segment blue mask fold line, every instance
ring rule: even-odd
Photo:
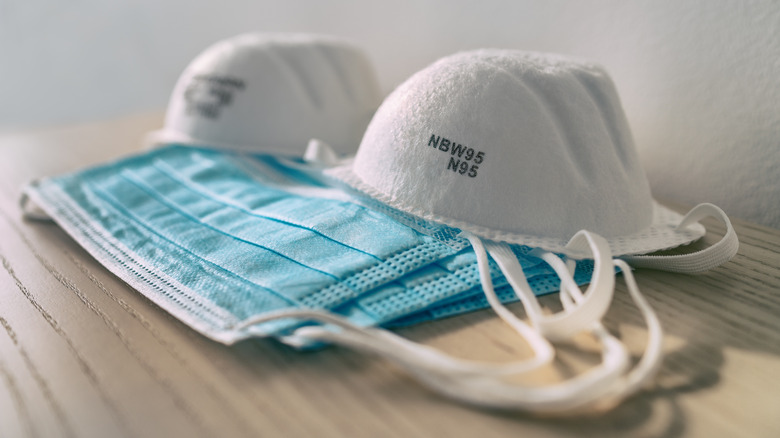
[[[418,267],[420,263],[427,263],[424,256],[422,262],[416,262],[414,257],[407,258],[402,257],[390,258],[384,263],[398,276],[411,271]],[[452,251],[452,249],[444,245],[431,241],[414,249],[418,252],[428,253],[427,258],[438,258]],[[368,290],[377,286],[368,280],[378,281],[382,281],[383,275],[372,274],[363,276],[357,275],[347,280],[348,284],[363,283],[362,290]],[[330,304],[328,299],[317,297],[318,293],[314,292],[306,296],[302,301],[307,305],[307,302],[321,306]],[[335,297],[337,301],[357,296],[357,293],[344,291]],[[327,296],[332,295],[334,287],[339,285],[332,285],[325,288],[329,292],[323,295]],[[281,297],[282,295],[270,288],[269,291]],[[104,169],[102,173],[110,173],[110,169]],[[243,280],[255,284],[251,280],[241,277]],[[154,231],[153,227],[145,227],[149,231]],[[157,233],[153,233],[159,238],[165,238]],[[91,172],[87,171],[87,173],[101,173],[100,171]],[[103,190],[102,197],[106,198],[106,194]],[[191,254],[191,256],[201,258],[195,254]],[[115,203],[113,203],[114,207],[120,207]],[[180,244],[178,248],[184,248]],[[126,209],[125,214],[129,213]],[[108,197],[107,201],[112,198]],[[131,213],[129,216],[134,217]]]
[[[384,213],[378,213],[354,202],[348,203],[325,199],[319,201],[336,204],[333,205],[340,207],[346,204],[351,208],[357,209],[366,218],[373,218],[374,221],[381,220],[389,229],[385,230],[365,229],[368,224],[352,223],[352,226],[361,227],[357,230],[344,230],[342,225],[330,230],[328,234],[322,230],[323,224],[316,224],[316,227],[299,221],[298,224],[315,232],[323,234],[356,250],[379,256],[368,249],[372,244],[371,240],[378,230],[382,235],[374,238],[385,237],[397,239],[406,234],[405,239],[419,239],[419,232],[389,221]],[[275,183],[280,187],[268,187],[267,176],[283,171],[287,172],[286,168],[277,169],[269,168],[254,169],[254,173],[247,173],[243,171],[239,174],[234,173],[237,167],[254,166],[258,164],[250,159],[240,162],[236,162],[236,157],[231,154],[217,156],[235,166],[223,170],[233,172],[229,181],[232,188],[243,186],[256,188],[258,184],[262,185],[265,191],[274,191],[292,199],[303,199],[300,195],[291,194],[285,191],[283,186],[295,185],[295,180],[290,179],[282,181],[282,175],[277,176],[281,179]],[[173,165],[180,167],[186,165],[189,161],[182,162],[182,154],[161,154],[162,156],[177,161]],[[189,174],[181,177],[192,179],[194,184],[205,184],[212,181],[200,181],[202,175]],[[206,168],[211,170],[215,166],[225,166],[225,164],[216,161]],[[237,199],[243,199],[244,204],[249,201],[243,196],[235,195]],[[352,238],[356,240],[350,244],[344,242]],[[262,169],[266,169],[265,173],[261,175],[257,174]],[[389,254],[385,251],[381,257],[385,257]],[[248,205],[244,205],[248,209],[252,210]],[[155,158],[160,160],[160,155]],[[411,246],[413,242],[407,246]]]
[[[344,243],[311,227],[274,217],[257,213],[239,204],[225,201],[217,194],[208,191],[201,186],[182,179],[175,170],[165,163],[157,161],[153,164],[161,171],[183,186],[199,194],[205,198],[218,202],[228,207],[234,208],[248,215],[259,218],[310,231],[337,244],[366,255],[378,261],[383,259],[373,254],[351,246]]]
[[[225,276],[234,278],[254,288],[260,288],[270,293],[289,304],[299,306],[300,304],[286,296],[271,289],[258,284],[211,261],[191,252],[189,249],[161,235],[144,223],[136,219],[132,213],[119,203],[108,193],[99,188],[93,188],[95,194],[108,203],[125,217],[133,219],[133,223],[143,228],[149,233],[154,235],[168,244],[176,247],[183,252],[198,260],[208,263],[211,267],[220,272]]]
[[[266,246],[232,235],[220,229],[202,221],[198,218],[183,210],[177,205],[157,193],[149,186],[139,179],[130,171],[125,170],[121,172],[121,176],[159,202],[191,221],[203,227],[213,231],[233,240],[238,241],[261,249],[291,262],[299,266],[327,276],[335,280],[339,280],[339,277],[331,273],[316,269],[275,250]]]
[[[135,284],[133,279],[139,279],[145,284],[165,296],[168,301],[175,302],[178,308],[189,309],[187,302],[211,316],[205,321],[201,315],[198,320],[221,330],[232,325],[243,316],[231,313],[230,318],[225,319],[225,307],[191,288],[189,292],[184,291],[169,280],[179,283],[182,278],[176,279],[166,270],[150,267],[145,263],[137,261],[137,253],[130,248],[131,253],[126,252],[114,242],[114,238],[109,231],[85,220],[92,214],[82,210],[82,207],[70,200],[77,192],[71,189],[70,196],[61,196],[62,188],[45,182],[39,185],[37,192],[57,214],[59,220],[70,218],[69,224],[79,224],[79,233],[95,246],[87,245],[94,250],[98,248],[100,252],[108,256],[124,269],[134,273],[133,277],[128,280]],[[219,292],[222,287],[236,294],[252,290],[233,284],[237,279],[224,277],[224,273],[215,272],[214,274],[224,279],[214,285],[213,293]],[[115,213],[110,218],[116,222],[122,221],[121,217]],[[185,316],[192,314],[192,310],[185,310]],[[109,251],[107,245],[114,248],[115,252]],[[100,254],[92,254],[101,261]],[[195,259],[200,262],[209,263],[205,260]],[[191,270],[195,267],[191,265],[187,267]],[[112,207],[104,205],[104,209]],[[156,280],[150,280],[150,276]]]
[[[260,271],[251,271],[255,279],[248,278],[239,272],[231,271],[222,266],[217,262],[201,254],[194,253],[189,249],[187,248],[187,252],[198,258],[208,261],[216,266],[220,266],[225,272],[231,272],[235,275],[272,292],[278,296],[286,296],[295,300],[299,296],[290,297],[291,294],[282,294],[274,288],[260,282],[258,281],[263,281],[267,283],[270,279],[264,275],[260,275]],[[299,281],[315,281],[314,278],[307,280],[305,278],[301,278],[302,272],[298,272],[298,275],[294,277],[284,277],[291,281],[299,282],[287,284],[287,289],[292,291],[294,287],[297,287],[298,293],[302,293],[305,283],[301,286]],[[144,225],[148,231],[173,244],[181,248],[186,248],[182,245],[176,242],[169,236],[164,235],[150,226],[144,224]],[[132,211],[126,208],[122,209],[127,216],[140,223],[145,222]],[[103,193],[103,197],[107,195],[113,199],[115,204],[119,202],[111,194],[100,189],[99,190]],[[340,285],[335,277],[328,276],[330,279],[328,284],[333,284]],[[225,261],[232,263],[236,261],[232,259],[226,259],[222,261]],[[310,270],[313,274],[322,275],[324,274],[311,270]],[[248,273],[246,266],[241,265],[241,268]],[[281,260],[286,260],[288,259],[278,256]],[[257,262],[257,260],[252,260],[253,264]],[[273,273],[278,276],[280,273]],[[299,283],[299,287],[295,285]],[[270,253],[275,256],[275,254]],[[342,285],[341,287],[346,287]]]

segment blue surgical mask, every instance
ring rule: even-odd
[[[392,216],[366,207],[348,194],[328,186],[316,178],[317,167],[295,160],[263,155],[172,146],[73,174],[42,180],[27,188],[26,193],[104,265],[155,302],[207,336],[228,344],[247,337],[285,333],[301,321],[275,321],[238,331],[235,327],[250,317],[293,308],[333,310],[362,326],[380,325],[435,306],[439,302],[464,296],[480,284],[475,255],[456,229],[415,220],[399,212]],[[515,247],[529,278],[548,276],[553,272],[540,258],[526,256],[530,247]],[[499,285],[505,282],[494,263],[491,271]]]

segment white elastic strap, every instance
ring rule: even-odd
[[[603,328],[599,321],[603,313],[595,312],[597,319],[591,319],[588,325],[578,321],[602,343],[602,363],[582,374],[561,383],[540,387],[515,384],[505,381],[504,377],[527,371],[530,363],[537,367],[544,362],[538,359],[507,364],[489,364],[456,359],[429,347],[414,343],[382,329],[356,326],[344,318],[324,311],[292,309],[251,318],[235,328],[240,330],[256,324],[277,319],[294,318],[316,321],[328,325],[300,327],[293,335],[307,340],[330,342],[377,354],[394,362],[405,369],[422,383],[435,391],[459,401],[483,407],[550,413],[566,413],[604,402],[605,398],[617,399],[646,380],[648,366],[637,367],[645,373],[634,373],[624,376],[629,364],[628,354],[623,345]],[[502,305],[495,294],[487,262],[487,253],[481,241],[476,239],[472,241],[477,257],[480,276],[487,299],[499,316],[519,333],[530,340],[537,338],[527,325]],[[602,293],[598,287],[582,294],[568,271],[574,268],[554,256],[558,261],[548,257],[561,278],[564,307],[572,314],[589,301],[592,295]],[[611,263],[604,263],[603,256],[609,257],[609,249],[601,247],[598,237],[583,233],[572,245],[581,245],[584,238],[600,262],[594,263],[594,284],[598,279],[601,285],[614,285],[614,272]],[[521,269],[513,268],[514,285],[524,285],[517,291],[522,301],[538,304]],[[499,257],[509,257],[511,250],[499,247],[492,248]],[[544,352],[549,345],[540,348],[529,342],[534,350]],[[604,281],[606,273],[613,276],[613,282]],[[632,294],[638,293],[633,285]]]
[[[532,406],[527,405],[529,399],[506,393],[506,389],[519,389],[503,383],[474,376],[470,379],[447,383],[443,376],[419,376],[428,384],[456,399],[485,406],[530,410],[538,412],[560,412],[576,408],[581,408],[596,401],[613,386],[628,366],[628,354],[622,344],[602,328],[594,327],[602,313],[596,313],[596,319],[582,320],[583,329],[589,329],[603,345],[602,364],[581,375],[562,383],[544,388],[544,391],[534,394]],[[528,306],[526,311],[535,323],[546,317],[528,283],[516,257],[507,245],[491,243],[486,244],[507,278],[511,278],[510,283],[523,304]],[[479,238],[469,233],[464,233],[473,246],[477,258],[483,289],[491,306],[510,325],[519,320],[503,306],[495,295],[489,272],[485,247]],[[594,270],[594,280],[610,289],[614,284],[614,274],[610,260],[610,252],[605,240],[584,233],[573,239],[572,246],[581,245],[583,240],[587,240],[594,254],[601,256]],[[608,291],[607,306],[612,296]],[[593,289],[602,289],[598,285]]]
[[[530,286],[527,282],[525,275],[516,257],[509,247],[502,244],[497,244],[490,242],[487,246],[492,257],[497,263],[512,287],[513,291],[522,303],[529,318],[534,326],[538,320],[544,317],[544,313]],[[476,254],[478,265],[487,267],[488,263],[486,249],[479,238],[470,234],[464,234],[469,239]],[[488,287],[492,287],[489,274],[479,276],[484,290],[487,291]],[[506,273],[511,271],[512,276]]]
[[[659,320],[649,304],[642,295],[638,288],[630,266],[622,260],[616,258],[612,263],[621,269],[629,292],[634,302],[642,314],[648,328],[648,336],[647,345],[641,359],[630,372],[614,383],[604,400],[599,401],[599,405],[613,405],[636,392],[657,373],[663,356],[662,351],[663,332]],[[565,263],[556,256],[546,258],[561,279],[561,296],[565,307],[568,300],[563,296],[570,296],[577,302],[581,302],[584,297],[573,278],[574,265]],[[597,322],[593,334],[597,336],[606,331],[602,324]]]
[[[640,292],[635,280],[630,266],[622,260],[616,259],[613,264],[621,269],[629,292],[635,304],[642,314],[648,329],[647,345],[645,351],[640,360],[630,372],[625,376],[620,384],[615,386],[613,392],[609,394],[610,403],[614,404],[638,391],[651,379],[655,376],[660,366],[663,356],[662,344],[663,340],[663,332],[660,322],[652,308]]]
[[[276,156],[277,160],[286,166],[303,172],[312,177],[317,177],[318,180],[323,180],[318,173],[324,168],[334,167],[343,163],[343,161],[331,146],[323,140],[312,138],[309,141],[302,157],[303,163],[291,157],[287,157],[282,155]]]
[[[612,299],[614,287],[614,274],[611,261],[611,252],[606,239],[586,231],[580,231],[568,242],[567,247],[582,247],[586,242],[594,258],[594,272],[584,298],[577,306],[565,307],[563,311],[552,315],[544,315],[537,305],[528,304],[529,317],[536,328],[547,338],[554,341],[566,340],[591,326],[594,321],[599,321],[607,311]],[[505,244],[490,244],[488,250],[520,298],[529,294],[530,289],[518,261]],[[557,257],[546,251],[534,253],[532,250],[531,255],[537,255],[549,263],[549,255],[560,261]],[[528,301],[537,301],[531,291]]]
[[[665,256],[661,255],[648,255],[628,256],[620,257],[632,266],[638,268],[648,268],[673,272],[694,274],[701,273],[716,267],[728,261],[737,253],[739,246],[738,237],[727,215],[717,206],[707,203],[696,205],[683,219],[676,229],[681,229],[708,217],[714,217],[726,225],[726,232],[720,241],[709,247],[699,251],[687,254]]]
[[[486,250],[480,238],[468,232],[463,235],[469,240],[477,256],[478,270],[484,294],[490,306],[501,319],[518,333],[525,338],[536,354],[536,361],[541,364],[550,362],[554,357],[554,350],[543,336],[507,309],[500,301],[495,292],[493,285],[488,263]],[[541,308],[523,274],[521,277],[525,288],[514,288],[515,293],[525,308],[531,320],[542,314]],[[522,274],[522,268],[519,269]]]
[[[299,329],[295,333],[309,339],[329,342],[379,354],[401,366],[426,386],[455,400],[482,407],[550,413],[562,413],[582,408],[601,399],[623,373],[628,363],[627,354],[621,344],[611,337],[604,337],[603,364],[567,381],[542,387],[521,385],[508,382],[493,373],[475,372],[454,372],[438,363],[423,363],[414,353],[385,344],[387,336],[396,336],[379,329],[366,329],[335,331],[322,327],[311,326]]]
[[[320,322],[331,326],[308,326],[297,329],[294,335],[310,340],[334,343],[377,354],[394,362],[405,369],[422,383],[435,391],[459,401],[483,407],[553,413],[567,412],[592,403],[600,398],[611,387],[611,383],[620,376],[627,365],[627,354],[620,343],[610,339],[604,339],[603,360],[602,364],[578,376],[558,384],[541,387],[513,384],[502,379],[507,376],[528,370],[527,361],[505,364],[492,364],[475,362],[453,358],[434,349],[414,343],[382,329],[356,326],[342,317],[324,311],[300,309],[288,309],[251,318],[236,326],[238,330],[245,329],[253,325],[278,319],[293,318]]]
[[[630,267],[620,259],[607,264],[600,260],[606,266],[616,265],[626,273],[624,277],[633,300],[642,313],[648,327],[648,342],[645,352],[639,362],[628,374],[613,382],[605,399],[597,402],[599,404],[614,403],[632,394],[655,375],[660,364],[662,356],[662,332],[660,324],[655,314],[638,289]],[[537,251],[536,255],[540,256],[554,269],[561,280],[561,289],[560,298],[565,310],[569,312],[576,312],[586,300],[573,278],[576,265],[573,260],[564,261],[554,254],[543,251]],[[507,276],[514,279],[513,286],[518,292],[518,296],[527,296],[520,291],[530,290],[519,266],[506,245],[488,244],[488,248],[494,249],[491,254]],[[584,328],[590,323],[590,332],[602,342],[620,342],[607,332],[600,321],[611,300],[611,294],[604,294],[603,297],[608,297],[606,301],[600,303],[600,313],[590,315],[596,319],[583,320]],[[538,309],[538,305],[529,304],[528,309]],[[472,242],[478,254],[480,247]],[[608,250],[599,250],[603,254],[608,254]],[[601,237],[593,236],[595,242]],[[583,235],[591,234],[583,231]],[[534,310],[535,315],[540,314]]]
[[[329,324],[334,327],[308,326],[297,329],[293,335],[286,337],[295,343],[297,337],[301,340],[316,341],[320,340],[350,346],[375,353],[410,367],[457,375],[468,374],[493,375],[498,376],[517,375],[537,368],[550,360],[540,361],[535,358],[506,364],[496,364],[479,362],[454,358],[435,349],[407,340],[384,329],[358,326],[342,317],[325,311],[302,309],[287,309],[256,316],[241,322],[235,329],[242,330],[254,325],[275,320],[290,318]],[[545,339],[537,336],[538,342],[545,345],[541,348],[542,354],[553,349]],[[538,345],[531,345],[536,352]],[[333,331],[333,327],[341,330]]]
[[[564,309],[568,309],[574,307],[574,299],[569,292],[570,289],[565,287],[560,287],[559,298],[562,304]],[[573,276],[576,269],[576,261],[570,258],[565,261],[565,265],[569,273]]]
[[[329,167],[339,164],[339,158],[337,154],[330,145],[323,141],[318,139],[311,139],[308,144],[305,152],[303,156],[304,161],[322,165]]]

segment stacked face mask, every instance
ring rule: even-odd
[[[333,38],[296,35],[247,34],[224,41],[206,50],[185,71],[172,96],[165,127],[151,136],[159,141],[187,140],[182,146],[171,146],[74,174],[42,180],[28,187],[25,193],[109,269],[165,309],[209,337],[228,343],[252,336],[286,333],[302,321],[286,320],[236,329],[247,318],[284,309],[309,308],[333,310],[364,326],[385,324],[459,295],[478,293],[479,279],[474,252],[464,249],[469,243],[449,227],[419,219],[328,186],[321,177],[320,166],[289,157],[302,154],[308,136],[318,136],[328,142],[314,141],[305,154],[315,160],[333,161],[338,154],[328,145],[340,143],[341,151],[356,149],[356,126],[365,125],[378,92],[368,85],[376,83],[361,52]],[[558,290],[553,271],[540,259],[524,256],[531,248],[516,247],[537,294]],[[251,118],[277,109],[288,116],[284,122],[259,130]],[[205,103],[204,96],[222,96],[231,95],[223,104]],[[583,262],[579,282],[588,281],[588,262]],[[496,266],[492,270],[498,284],[506,283]],[[281,147],[287,154],[267,155]],[[198,148],[197,144],[212,144],[210,149]]]
[[[234,328],[249,317],[289,308],[336,309],[360,325],[377,325],[408,314],[480,285],[474,254],[447,226],[416,224],[424,233],[402,223],[413,219],[400,213],[385,214],[360,205],[360,200],[328,187],[312,178],[317,172],[300,161],[266,155],[219,151],[180,146],[171,146],[88,170],[37,182],[26,189],[28,196],[113,272],[167,310],[211,338],[228,343],[251,336],[274,334],[290,326],[290,321],[253,326],[244,331]],[[530,278],[548,278],[552,272],[539,258],[522,256],[530,248],[516,247]],[[538,292],[557,290],[557,284],[539,281]]]
[[[701,253],[662,259],[635,255],[688,243],[704,233],[696,221],[708,214],[724,215],[712,206],[698,207],[687,220],[652,202],[611,82],[598,67],[560,58],[506,51],[479,51],[447,57],[409,79],[382,104],[367,130],[355,160],[323,171],[316,165],[277,154],[299,155],[309,137],[318,137],[347,151],[337,123],[350,130],[365,112],[365,100],[358,99],[324,112],[308,112],[299,130],[296,115],[272,126],[270,140],[248,126],[259,102],[296,103],[296,98],[265,99],[255,94],[249,107],[236,104],[250,87],[269,92],[285,88],[260,83],[266,62],[294,70],[278,79],[313,77],[289,89],[319,97],[316,75],[295,70],[342,50],[328,39],[329,50],[299,50],[300,38],[268,43],[278,37],[243,36],[210,49],[186,71],[174,93],[165,128],[157,138],[209,145],[233,151],[171,146],[78,173],[42,180],[26,188],[25,194],[113,272],[186,323],[210,337],[228,343],[250,336],[276,335],[295,345],[335,342],[380,354],[406,368],[425,384],[450,397],[484,406],[560,413],[624,396],[636,389],[658,365],[660,328],[633,284],[628,264],[616,261],[651,328],[651,350],[645,361],[629,374],[627,352],[599,323],[611,300],[614,281],[613,253],[633,263],[689,272],[716,266],[732,256],[736,239],[732,231],[722,242]],[[404,325],[489,305],[531,345],[536,356],[504,367],[459,361],[370,326]],[[503,379],[541,366],[553,359],[549,340],[564,340],[583,330],[592,332],[604,343],[604,364],[579,377],[550,388],[517,387]],[[565,311],[551,316],[543,314],[533,295],[560,289]],[[244,84],[245,93],[232,93],[225,106],[193,99],[207,83],[210,96],[220,96],[228,84]],[[522,299],[534,328],[510,314],[500,302]],[[314,141],[305,155],[330,163],[336,156],[324,142]],[[324,64],[341,66],[337,72],[356,64],[353,57],[332,56]],[[312,99],[315,107],[328,108],[327,101]],[[576,285],[591,281],[584,295]],[[319,45],[318,40],[307,37],[304,44]],[[331,134],[318,128],[333,127]]]

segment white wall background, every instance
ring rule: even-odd
[[[591,58],[603,64],[615,79],[655,196],[687,203],[710,201],[722,206],[730,215],[780,228],[780,1],[675,0],[629,1],[614,0],[544,1],[441,0],[437,1],[252,1],[138,0],[131,2],[96,0],[0,0],[0,129],[104,119],[128,113],[163,108],[175,80],[188,61],[213,41],[247,31],[306,31],[346,36],[364,47],[375,62],[384,90],[389,91],[411,74],[439,57],[464,49],[495,47],[557,52]]]

